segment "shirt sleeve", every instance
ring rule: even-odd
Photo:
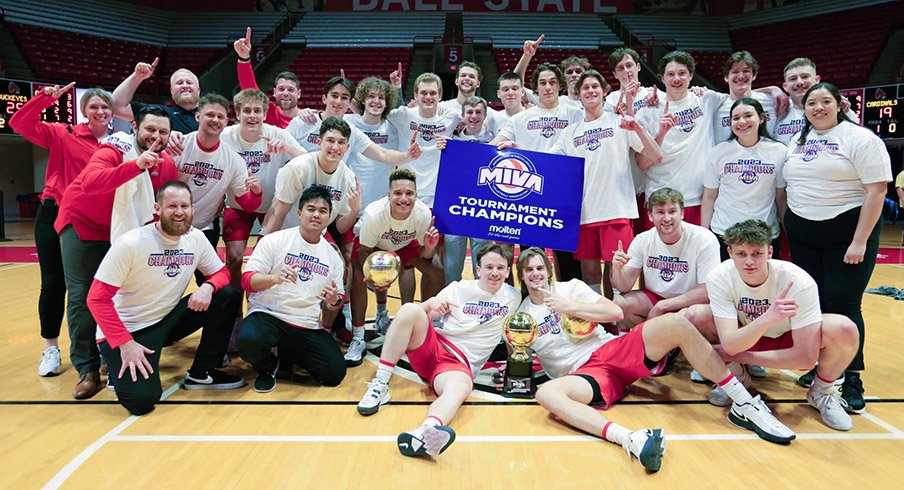
[[[709,297],[711,310],[714,317],[738,320],[738,315],[731,291],[730,277],[720,269],[709,275],[706,279],[707,292]]]
[[[866,184],[891,181],[891,166],[890,157],[883,141],[873,134],[866,134],[864,131],[864,138],[857,134],[852,137],[857,138],[854,142],[853,149],[851,155],[852,162],[861,181]]]
[[[237,73],[240,86],[241,89],[258,88],[252,66],[250,62],[237,62]]]
[[[202,233],[194,233],[193,229],[193,239],[197,242],[198,260],[197,268],[206,278],[214,274],[225,266],[210,243]]]
[[[797,314],[789,319],[792,330],[802,328],[812,324],[822,322],[822,315],[819,303],[818,289],[816,283],[810,283],[791,295],[798,302],[798,307]]]
[[[720,263],[721,254],[720,254],[718,241],[713,233],[701,227],[700,232],[701,246],[697,258],[697,279],[698,283],[704,283],[709,275]]]
[[[378,225],[381,220],[371,215],[365,214],[362,218],[359,242],[362,247],[375,248],[379,240],[379,230],[377,229]]]
[[[42,91],[23,105],[9,120],[10,127],[20,135],[33,143],[49,149],[58,139],[58,132],[54,124],[47,123],[40,120],[41,112],[51,106],[57,100]],[[64,125],[59,125],[61,129],[65,130]]]
[[[114,349],[127,342],[133,338],[123,323],[116,310],[113,299],[120,288],[95,279],[90,288],[86,301],[92,315],[103,335],[104,340]]]
[[[596,304],[603,296],[593,290],[584,282],[579,280],[572,280],[574,287],[571,292],[573,300],[581,303],[590,304]]]
[[[266,274],[270,274],[272,270],[273,255],[276,251],[277,241],[279,235],[264,235],[257,243],[251,255],[244,266],[245,273],[252,272],[256,272]]]
[[[136,249],[136,244],[130,239],[123,238],[119,239],[113,243],[101,262],[95,274],[94,278],[112,286],[119,288],[123,286],[133,265],[134,253]]]
[[[721,146],[721,142],[709,155],[708,167],[704,174],[704,179],[703,183],[705,188],[712,189],[719,189],[722,175],[722,172],[720,168],[720,157],[722,152],[718,150],[718,146]]]
[[[627,254],[631,257],[626,266],[632,268],[641,269],[643,266],[644,259],[646,255],[650,235],[647,233],[641,233],[631,243],[628,249]]]
[[[275,185],[275,197],[280,201],[291,204],[296,203],[309,181],[313,181],[308,170],[309,166],[300,161],[294,159],[278,170]]]
[[[512,116],[514,117],[509,118],[507,122],[503,125],[498,134],[498,135],[509,141],[515,141],[515,122],[516,116]]]

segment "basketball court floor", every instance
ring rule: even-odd
[[[706,403],[707,386],[689,382],[689,366],[680,364],[667,376],[642,380],[633,386],[625,400],[606,414],[629,429],[664,427],[668,441],[661,471],[651,476],[620,447],[577,432],[557,422],[533,401],[510,401],[492,393],[485,375],[478,378],[478,387],[450,425],[457,431],[456,443],[434,460],[401,457],[395,445],[396,434],[419,425],[434,395],[413,374],[400,368],[392,380],[392,402],[370,418],[361,416],[354,409],[375,371],[377,358],[372,352],[362,366],[351,368],[341,386],[327,389],[300,375],[295,381],[279,381],[274,392],[259,395],[250,387],[220,392],[183,390],[179,383],[193,355],[197,334],[164,349],[161,366],[164,395],[156,410],[144,417],[129,416],[108,389],[87,401],[74,401],[70,394],[77,376],[68,361],[68,342],[65,325],[61,339],[64,371],[57,377],[41,378],[35,374],[42,347],[36,309],[40,278],[29,224],[9,224],[6,235],[14,240],[0,246],[0,312],[0,454],[0,488],[367,488],[589,488],[593,487],[754,488],[900,488],[899,465],[904,454],[904,383],[904,365],[899,360],[904,349],[904,301],[867,293],[863,306],[867,325],[865,386],[868,406],[865,414],[854,417],[854,430],[840,433],[824,426],[794,379],[801,373],[768,369],[768,376],[754,385],[784,423],[797,432],[798,438],[787,447],[765,442],[727,422],[727,410]],[[881,255],[869,287],[885,285],[904,288],[904,250],[900,249],[901,229],[899,225],[884,229]],[[254,370],[234,356],[228,370],[253,383]],[[398,309],[398,301],[389,305],[390,313]]]

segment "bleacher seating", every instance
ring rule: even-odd
[[[616,18],[630,29],[631,33],[639,38],[643,39],[651,35],[656,39],[665,40],[675,40],[678,49],[687,51],[696,50],[719,50],[730,51],[732,47],[731,40],[728,35],[729,24],[727,18],[717,17],[664,15],[620,15]]]
[[[823,80],[828,81],[840,87],[852,87],[864,84],[880,51],[894,24],[904,21],[904,5],[900,2],[893,2],[882,8],[882,15],[877,15],[876,7],[867,7],[803,18],[770,24],[738,29],[731,33],[737,49],[750,51],[761,65],[757,84],[781,84],[783,66],[793,58],[803,56],[812,59],[817,65],[817,71]],[[819,40],[812,42],[801,42],[801,40]]]
[[[601,73],[615,91],[619,86],[613,72],[609,67],[607,58],[600,49],[540,48],[529,64],[525,74],[525,85],[530,87],[530,79],[534,70],[540,63],[547,62],[558,65],[564,59],[571,56],[575,56],[587,58],[593,68]],[[522,54],[522,47],[517,48],[498,48],[494,50],[496,55],[497,65],[499,72],[512,71],[515,67]]]
[[[561,48],[596,49],[602,46],[621,46],[622,42],[596,14],[582,14],[504,13],[464,12],[462,16],[464,35],[478,41],[491,37],[494,48],[520,48],[527,39],[535,39],[541,34],[546,34],[541,48]]]
[[[732,53],[732,51],[689,51],[693,57],[696,64],[696,73],[702,76],[714,84],[721,92],[728,92],[728,86],[724,79],[722,70],[725,63],[728,58]],[[759,86],[759,78],[755,85]]]
[[[368,76],[376,76],[387,80],[390,73],[398,68],[398,62],[403,64],[403,77],[407,78],[412,52],[411,48],[347,48],[334,47],[330,48],[306,48],[290,66],[288,70],[294,73],[303,74],[300,78],[301,84],[299,106],[304,107],[323,109],[322,92],[325,81],[340,74],[340,69],[344,70],[346,77],[356,82]],[[404,87],[407,80],[402,80]]]
[[[331,12],[320,11],[308,13],[281,41],[288,44],[305,44],[310,47],[413,47],[415,36],[439,37],[444,33],[445,22],[443,13],[377,12],[355,13],[352,22],[347,12]]]

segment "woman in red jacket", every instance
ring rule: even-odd
[[[108,126],[112,119],[112,96],[101,88],[89,89],[81,99],[80,110],[89,122],[75,125],[41,122],[41,112],[50,107],[76,83],[72,82],[64,87],[45,87],[10,118],[10,126],[20,135],[35,144],[47,148],[49,153],[43,193],[35,224],[35,241],[41,273],[41,288],[38,306],[41,333],[46,345],[37,371],[40,376],[51,376],[60,373],[60,354],[58,342],[64,310],[65,286],[59,238],[54,226],[63,192],[85,167],[94,152],[108,133]]]

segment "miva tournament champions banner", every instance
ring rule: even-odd
[[[498,150],[493,145],[449,140],[441,156],[436,194],[434,204],[435,226],[441,233],[551,248],[556,250],[575,251],[577,246],[583,188],[584,159],[517,149]]]

